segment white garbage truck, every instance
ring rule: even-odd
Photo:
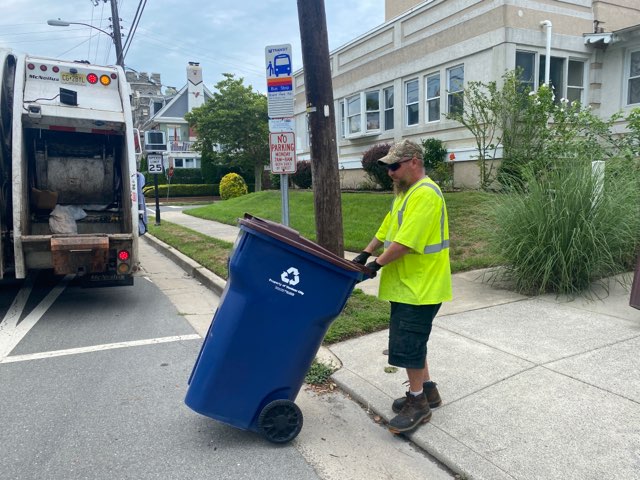
[[[52,269],[56,275],[76,275],[87,285],[133,285],[133,275],[138,268],[139,194],[129,88],[122,68],[38,57],[0,50],[0,225],[0,278],[25,278],[31,270]]]

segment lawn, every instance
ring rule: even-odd
[[[456,272],[492,266],[499,262],[488,250],[487,233],[493,228],[488,212],[492,198],[491,194],[474,191],[444,193],[449,215],[452,271]],[[343,233],[345,250],[358,252],[368,244],[391,205],[392,193],[342,193]],[[280,192],[272,190],[254,193],[240,197],[188,210],[188,214],[198,217],[234,225],[246,213],[270,220],[281,221],[281,203]],[[309,191],[298,191],[294,190],[289,192],[290,226],[309,239],[315,240],[316,236],[313,193]]]
[[[489,193],[469,192],[445,193],[449,216],[452,270],[455,272],[486,267],[497,264],[496,260],[488,251],[487,233],[493,226],[487,213],[492,197]],[[342,201],[345,249],[359,252],[370,240],[390,206],[392,197],[389,193],[343,193]],[[227,279],[227,259],[233,244],[208,237],[189,229],[164,221],[161,226],[156,226],[149,220],[149,233],[184,253],[222,278]],[[387,328],[389,311],[388,303],[368,295],[356,289],[341,314],[332,324],[324,340],[326,345]],[[276,221],[281,221],[280,191],[264,191],[188,210],[191,215],[233,225],[247,212],[255,216]],[[315,239],[315,228],[313,194],[308,191],[291,191],[289,203],[290,215],[290,225],[307,238]]]

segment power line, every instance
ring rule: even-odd
[[[140,0],[138,7],[134,16],[134,19],[132,23],[132,28],[130,29],[130,33],[125,43],[125,51],[123,55],[123,59],[126,55],[130,47],[138,26],[146,4],[147,0]]]

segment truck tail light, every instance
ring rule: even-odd
[[[117,264],[116,268],[118,274],[125,274],[130,273],[131,269],[130,260],[131,256],[129,251],[124,249],[117,252]]]
[[[87,81],[91,84],[96,84],[98,81],[98,75],[97,75],[94,73],[88,73],[86,77]]]

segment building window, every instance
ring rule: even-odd
[[[168,125],[167,128],[167,132],[168,140],[171,141],[181,141],[181,128],[180,126],[172,125]]]
[[[200,158],[175,158],[173,162],[175,168],[201,168],[201,162]]]
[[[361,111],[360,94],[352,96],[346,99],[347,127],[347,136],[361,133]]]
[[[390,130],[394,129],[394,87],[389,87],[383,90],[384,102],[384,130]]]
[[[366,130],[367,132],[380,130],[380,93],[377,89],[376,91],[369,91],[365,93],[366,119]]]
[[[551,56],[550,61],[549,81],[554,91],[554,100],[557,104],[563,98],[572,101],[585,102],[585,88],[586,60],[571,60],[566,58]],[[525,51],[516,51],[516,66],[520,74],[519,79],[524,90],[536,91],[539,86],[544,84],[546,65],[545,60],[547,56]]]
[[[346,98],[342,104],[341,110],[344,110],[343,119],[341,125],[345,137],[358,137],[367,134],[375,134],[380,132],[381,128],[381,90],[369,90]]]
[[[340,102],[340,110],[341,114],[340,119],[340,134],[341,138],[345,138],[345,104],[344,102]]]
[[[163,107],[163,102],[155,102],[154,100],[153,105],[154,109],[153,107],[154,114],[158,113]]]
[[[555,57],[552,56],[550,60],[550,70],[549,81],[554,92],[554,102],[558,104],[565,95],[564,77],[565,73],[564,70],[565,58]],[[544,84],[545,80],[546,62],[546,55],[540,55],[539,64],[539,75],[538,82],[539,85]]]
[[[405,83],[406,111],[406,126],[417,125],[419,122],[419,85],[418,78]]]
[[[569,60],[568,65],[567,90],[566,98],[570,102],[575,102],[584,103],[583,93],[584,89],[584,74],[585,70],[584,66],[584,62],[580,61]]]
[[[630,53],[629,60],[629,67],[627,70],[628,77],[627,84],[627,105],[636,104],[640,103],[640,51],[636,51]]]
[[[519,76],[519,81],[523,91],[528,92],[536,90],[535,81],[535,53],[530,52],[516,51],[516,66]]]
[[[459,114],[463,112],[464,105],[463,100],[464,76],[464,68],[463,64],[458,66],[447,69],[447,84],[448,106],[448,113],[457,113]]]
[[[440,72],[426,77],[426,112],[427,122],[432,122],[440,120]]]

